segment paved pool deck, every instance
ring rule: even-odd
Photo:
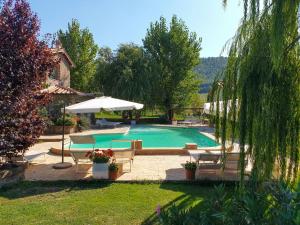
[[[51,154],[49,151],[50,147],[61,148],[61,141],[52,141],[39,143],[31,147],[27,153],[26,151],[26,157],[29,159],[30,163],[25,172],[25,180],[42,180],[46,181],[61,180],[71,180],[92,179],[91,169],[92,163],[82,164],[79,165],[79,172],[76,173],[76,169],[73,159],[70,157],[64,157],[65,162],[69,162],[73,164],[71,168],[59,170],[53,168],[52,166],[57,163],[61,162],[61,156]],[[164,180],[171,181],[178,181],[185,180],[185,172],[183,165],[185,162],[190,160],[190,157],[186,155],[137,155],[134,159],[131,172],[129,172],[129,164],[124,164],[124,173],[116,180],[121,181],[143,181],[147,180],[156,181],[160,181]],[[228,170],[222,171],[218,168],[202,168],[197,170],[196,175],[196,179],[201,180],[221,180],[226,181],[239,180],[239,173],[235,170]],[[128,127],[122,127],[113,129],[93,130],[86,131],[81,134],[108,133],[118,133],[126,131]],[[209,134],[213,135],[213,129],[208,127],[199,127],[200,130]],[[41,138],[53,138],[53,136],[45,137],[45,136]],[[65,138],[69,138],[67,134]],[[59,139],[59,136],[54,137]]]

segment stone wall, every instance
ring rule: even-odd
[[[60,81],[60,85],[64,87],[70,87],[70,66],[68,62],[63,55],[60,56],[61,60],[59,66],[58,76],[60,77],[56,78]]]
[[[47,107],[48,115],[51,117],[57,118],[61,115],[62,115],[61,109],[63,108],[63,103],[67,104],[66,105],[66,106],[88,100],[94,98],[93,96],[81,96],[70,94],[57,94],[53,95],[53,100]]]

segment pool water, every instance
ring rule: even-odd
[[[93,135],[96,140],[96,148],[130,148],[130,142],[115,142],[111,140],[143,140],[143,148],[155,148],[164,147],[162,148],[170,147],[183,148],[185,145],[185,143],[197,143],[199,147],[212,147],[220,145],[212,139],[200,133],[197,128],[182,128],[151,126],[144,126],[138,125],[130,128],[129,132],[125,133],[103,134],[97,134]],[[74,144],[70,146],[73,148],[91,148],[92,146],[88,144]]]

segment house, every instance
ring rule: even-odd
[[[50,85],[55,85],[67,88],[70,88],[70,70],[76,66],[66,51],[62,46],[61,42],[58,39],[56,42],[55,48],[51,49],[55,56],[56,57],[58,57],[59,61],[59,62],[53,72],[48,76],[47,83]]]
[[[55,48],[50,49],[59,60],[59,62],[56,66],[53,72],[49,75],[48,75],[46,83],[47,87],[46,89],[42,90],[42,92],[46,92],[52,95],[56,98],[59,96],[63,97],[62,100],[68,101],[65,103],[75,103],[82,99],[78,98],[76,101],[76,97],[85,97],[90,98],[94,97],[94,94],[88,93],[84,93],[76,90],[70,87],[71,75],[71,69],[75,67],[74,63],[66,51],[62,46],[61,42],[58,39],[56,42]],[[69,102],[71,96],[74,101]]]
[[[76,66],[66,51],[62,46],[61,42],[58,39],[56,42],[55,48],[50,49],[59,60],[59,62],[54,70],[47,78],[46,83],[47,87],[41,91],[48,93],[52,96],[52,101],[47,107],[48,114],[51,119],[58,118],[61,114],[61,109],[65,103],[66,105],[73,104],[90,99],[96,96],[92,93],[84,93],[74,89],[70,87],[71,75],[71,69]]]

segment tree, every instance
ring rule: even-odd
[[[295,33],[295,28],[298,24],[299,17],[298,13],[299,11],[300,1],[298,0],[293,1],[289,0],[274,0],[270,1],[262,0],[243,0],[244,4],[244,14],[243,23],[249,23],[250,20],[252,25],[254,25],[261,20],[261,18],[269,14],[271,22],[270,27],[271,34],[270,38],[271,52],[272,50],[271,56],[273,65],[278,69],[282,64],[286,54],[289,50],[297,46],[300,39],[300,34],[296,31]],[[225,7],[227,4],[228,0],[222,0]],[[289,37],[288,42],[285,38]]]
[[[68,30],[64,32],[61,30],[58,31],[58,37],[61,42],[63,46],[66,50],[75,64],[75,67],[71,69],[71,87],[83,91],[88,91],[94,78],[96,71],[96,58],[98,50],[98,46],[95,44],[92,33],[86,28],[82,30],[78,21],[74,19],[68,25]]]
[[[299,43],[284,53],[285,56],[279,59],[274,54],[274,47],[272,43],[274,37],[273,30],[274,17],[270,13],[265,13],[254,21],[251,17],[242,24],[232,42],[229,54],[228,63],[223,77],[215,82],[211,101],[217,101],[221,98],[224,102],[224,110],[222,114],[217,110],[216,121],[221,121],[216,124],[216,134],[221,133],[222,143],[225,147],[225,141],[229,139],[233,142],[235,137],[239,137],[241,157],[240,163],[241,169],[241,181],[244,181],[244,173],[246,152],[250,155],[253,165],[252,176],[253,180],[261,182],[272,178],[273,172],[277,164],[279,168],[280,179],[287,181],[294,181],[297,177],[299,169],[299,155],[300,143],[299,139],[300,113],[300,88],[299,78],[300,74]],[[298,26],[295,23],[293,31],[286,35],[282,43],[284,49],[288,49],[292,40],[296,39]],[[231,104],[237,100],[238,104]],[[231,106],[228,111],[227,105]],[[274,6],[270,6],[272,11]],[[298,16],[294,13],[294,17]]]
[[[147,65],[147,60],[145,56],[142,48],[132,43],[128,44],[121,44],[114,55],[109,48],[103,48],[99,53],[98,66],[96,78],[94,83],[98,86],[101,87],[105,95],[108,95],[132,101],[140,101],[145,103],[150,89],[149,82],[146,71]]]
[[[38,37],[39,27],[39,22],[37,16],[32,12],[28,3],[24,0],[8,0],[3,2],[0,13],[0,110],[0,156],[6,156],[10,157],[24,152],[32,145],[36,142],[46,126],[46,122],[39,114],[40,107],[45,105],[48,97],[40,92],[46,80],[46,75],[50,73],[57,62],[55,60],[48,46],[46,41],[40,41]]]
[[[165,18],[161,17],[159,21],[151,24],[143,41],[146,53],[150,60],[150,65],[151,81],[155,82],[152,86],[152,98],[165,110],[169,120],[172,120],[174,113],[174,109],[184,106],[191,95],[199,90],[199,81],[197,80],[193,69],[200,61],[199,56],[201,39],[197,39],[196,33],[190,33],[183,21],[174,16],[173,15],[169,29],[167,26]]]
[[[109,80],[110,78],[110,66],[112,62],[114,56],[112,50],[108,47],[99,48],[97,62],[97,67],[95,75],[91,86],[92,90],[96,91],[97,92],[104,92],[105,95],[110,94],[110,91],[107,92],[107,87],[108,85],[110,89],[112,84]]]
[[[144,56],[144,52],[142,48],[136,45],[131,43],[132,44],[122,44],[118,49],[113,61],[111,65],[111,78],[114,85],[114,88],[111,89],[111,94],[117,97],[122,98],[133,101],[144,101],[148,86],[148,80],[146,76],[145,70],[147,62]]]

